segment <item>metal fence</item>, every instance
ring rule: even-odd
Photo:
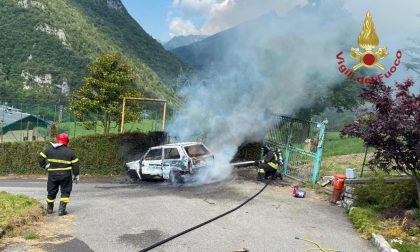
[[[317,122],[302,120],[285,116],[273,115],[272,119],[274,126],[269,130],[262,143],[281,149],[284,159],[283,173],[288,177],[304,182],[311,181],[312,183],[316,183],[318,177],[322,154],[326,124],[326,122]]]
[[[71,137],[75,137],[84,135],[103,134],[103,129],[100,114],[92,114],[86,120],[78,121],[74,116],[70,114],[68,109],[65,105],[57,104],[39,104],[17,103],[4,103],[0,105],[0,142],[30,141],[33,140],[45,140],[59,133],[64,132],[68,133]],[[142,104],[139,110],[137,119],[133,121],[125,123],[125,132],[139,131],[143,132],[158,131],[162,130],[162,108],[157,104]],[[115,121],[112,122],[111,133],[119,133],[117,122],[121,118],[115,118]],[[33,118],[31,123],[23,119],[29,116]],[[47,127],[45,123],[38,125],[37,121],[42,122],[47,122]],[[11,131],[10,123],[14,123],[14,127]],[[85,127],[86,123],[90,124],[89,128]]]

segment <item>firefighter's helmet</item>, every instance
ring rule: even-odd
[[[67,134],[65,133],[61,133],[57,135],[56,142],[60,144],[62,144],[66,146],[67,146],[68,142],[69,142],[69,138]]]

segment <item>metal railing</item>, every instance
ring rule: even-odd
[[[272,115],[273,125],[264,137],[263,144],[267,144],[273,147],[278,148],[282,151],[284,159],[283,174],[288,177],[305,182],[310,181],[315,184],[318,178],[321,161],[326,125],[327,121],[319,122],[307,121],[286,116]]]

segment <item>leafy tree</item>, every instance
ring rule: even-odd
[[[420,163],[419,159],[420,153],[420,95],[409,92],[409,88],[413,86],[414,82],[410,78],[404,82],[395,84],[397,90],[380,82],[375,83],[364,88],[361,97],[366,101],[374,105],[375,111],[369,111],[366,110],[357,118],[355,122],[348,125],[342,130],[341,134],[358,137],[364,140],[365,144],[376,148],[373,159],[368,162],[372,169],[378,168],[388,172],[395,170],[402,172],[414,178],[416,182],[419,202],[420,207]]]
[[[134,88],[134,82],[137,78],[130,65],[123,63],[121,54],[101,54],[95,64],[88,66],[88,75],[85,79],[80,89],[74,93],[70,99],[70,112],[79,120],[84,121],[84,125],[88,128],[92,127],[96,124],[96,120],[92,123],[87,120],[92,119],[92,115],[99,115],[104,129],[104,133],[109,133],[112,121],[117,121],[117,126],[121,123],[120,119],[121,105],[124,96],[137,97],[142,96],[140,91]],[[126,116],[126,121],[134,120],[137,117],[135,113],[128,113]]]

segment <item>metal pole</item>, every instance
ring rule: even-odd
[[[364,168],[367,155],[368,150],[368,146],[366,146],[366,148],[363,162],[361,172],[360,178],[361,177],[363,176],[363,172]]]
[[[163,112],[162,127],[162,131],[166,130],[165,129],[166,112],[167,106],[166,102],[165,101],[163,104]]]
[[[325,130],[327,121],[322,121],[324,122],[320,123],[320,129],[318,142],[316,155],[313,173],[312,179],[312,183],[315,184],[317,180],[321,164],[322,151],[325,133]]]
[[[284,162],[284,174],[287,175],[288,173],[288,169],[290,153],[291,142],[292,134],[292,129],[294,121],[289,119],[290,122],[288,132],[286,147],[286,150]]]
[[[120,133],[123,133],[124,131],[124,123],[125,111],[126,101],[126,97],[123,97],[123,102],[122,113],[121,126]]]
[[[98,116],[98,112],[96,112],[95,119],[95,125],[94,132],[96,136],[97,130]]]
[[[76,130],[77,126],[76,117],[74,117],[74,132],[73,137],[76,137]]]
[[[20,114],[20,131],[21,139],[19,140],[24,141],[24,140],[23,137],[24,139],[23,127],[23,123],[22,119],[23,117],[22,113],[23,109],[23,105],[21,102],[20,111],[21,109]]]

